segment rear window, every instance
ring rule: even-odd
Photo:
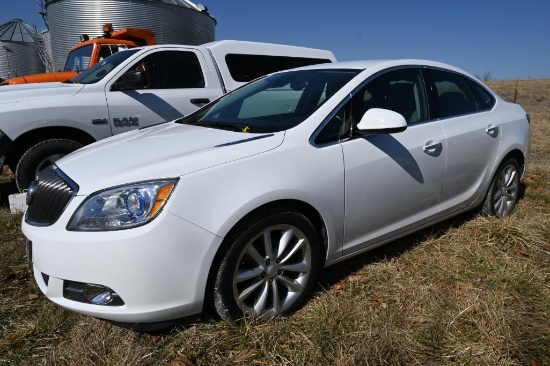
[[[233,79],[238,82],[248,82],[265,75],[275,72],[315,64],[329,63],[332,61],[327,59],[299,57],[277,56],[241,54],[227,54],[225,58],[230,73]]]

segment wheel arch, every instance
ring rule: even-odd
[[[494,207],[493,194],[493,189],[496,180],[504,166],[512,159],[517,162],[519,172],[518,185],[518,191],[521,178],[522,178],[525,170],[526,157],[522,151],[518,149],[513,149],[501,158],[492,175],[482,200],[478,207],[482,215],[487,216],[498,216]],[[503,211],[504,212],[501,217],[510,213],[514,208],[520,198],[519,196],[516,196],[514,204],[511,209]]]
[[[521,150],[517,149],[512,149],[514,150],[509,151],[500,161],[493,175],[497,173],[500,168],[501,165],[509,159],[514,157],[517,161],[519,165],[520,169],[520,177],[523,177],[523,175],[525,171],[525,163],[526,161],[524,153]]]
[[[328,247],[328,237],[325,223],[317,209],[305,202],[293,199],[285,199],[266,203],[256,208],[245,215],[232,227],[224,238],[221,245],[217,250],[209,270],[208,275],[204,298],[206,306],[213,304],[212,291],[214,284],[216,275],[216,271],[222,261],[224,256],[232,242],[237,238],[249,221],[254,220],[255,217],[267,215],[285,210],[291,210],[302,214],[310,221],[318,235],[319,242],[321,246],[320,251],[321,255],[320,257],[321,261],[320,268],[324,268]]]
[[[32,146],[42,141],[50,139],[68,139],[87,145],[96,141],[96,139],[89,134],[77,128],[55,126],[57,127],[47,127],[31,130],[21,135],[14,140],[8,153],[6,162],[11,168],[15,169],[16,162],[20,159],[24,152]]]
[[[477,199],[476,200],[476,205],[481,204],[482,205],[494,179],[500,168],[507,160],[511,158],[515,158],[518,162],[520,169],[521,174],[519,178],[522,178],[525,170],[525,166],[526,158],[523,152],[518,148],[514,148],[504,155],[500,159],[495,161],[493,168],[493,171],[491,171],[489,178],[486,184],[482,188],[483,196]]]

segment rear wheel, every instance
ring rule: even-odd
[[[519,165],[516,159],[510,158],[503,163],[499,168],[492,182],[484,202],[482,210],[483,214],[492,216],[503,217],[509,214],[515,206],[519,195],[520,177],[520,172]]]
[[[309,220],[302,214],[291,211],[272,214],[262,219],[251,222],[250,226],[240,234],[227,251],[218,269],[214,289],[214,306],[221,319],[234,320],[244,315],[265,318],[270,318],[291,313],[301,306],[310,294],[320,268],[320,253],[318,236]]]
[[[17,164],[15,172],[15,180],[17,187],[20,192],[28,188],[31,182],[36,179],[39,172],[62,157],[78,149],[84,145],[73,140],[65,139],[50,139],[42,141],[31,147],[22,155]]]

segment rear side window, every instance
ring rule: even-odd
[[[432,77],[436,88],[439,103],[440,117],[442,118],[471,113],[481,110],[478,101],[478,100],[470,86],[467,78],[451,72],[447,72],[439,70],[431,70]]]
[[[231,77],[238,82],[248,82],[265,75],[275,72],[305,66],[332,62],[328,59],[298,57],[278,56],[261,55],[239,54],[227,54],[225,58]]]

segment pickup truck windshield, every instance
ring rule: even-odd
[[[296,126],[305,120],[334,94],[362,70],[352,69],[320,69],[318,70],[303,70],[278,73],[255,81],[226,95],[210,105],[184,118],[179,122],[214,128],[253,133],[266,133],[282,131]]]
[[[131,50],[125,50],[114,54],[106,58],[100,62],[96,64],[90,68],[85,70],[75,77],[69,81],[70,83],[91,84],[96,83],[104,78],[110,72],[124,61],[130,57],[137,52],[136,48]]]

